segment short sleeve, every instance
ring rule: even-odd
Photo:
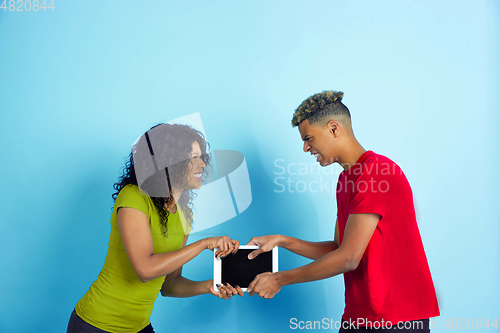
[[[349,208],[349,214],[367,214],[371,213],[380,215],[382,220],[387,212],[387,207],[390,201],[389,194],[390,183],[391,179],[388,177],[377,172],[371,172],[365,169],[356,179],[352,185],[352,197]]]
[[[150,214],[149,209],[149,200],[148,202],[149,197],[142,193],[136,185],[127,185],[121,189],[118,195],[115,203],[115,207],[116,211],[122,207],[127,207],[136,209],[142,212],[149,217]]]

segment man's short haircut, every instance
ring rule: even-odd
[[[302,102],[295,112],[291,121],[292,127],[296,127],[304,120],[308,119],[310,124],[313,124],[321,120],[326,117],[336,116],[340,115],[347,116],[348,124],[350,127],[350,113],[348,109],[341,101],[343,97],[344,93],[340,91],[335,91],[325,91],[311,96]]]

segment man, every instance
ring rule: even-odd
[[[322,167],[338,162],[343,168],[337,183],[337,219],[333,241],[311,242],[281,235],[271,235],[252,238],[248,245],[259,245],[258,249],[249,254],[250,259],[277,246],[313,260],[310,264],[287,271],[259,274],[247,289],[252,297],[255,293],[264,298],[272,298],[286,285],[323,279],[343,273],[345,285],[345,309],[340,332],[370,330],[379,328],[412,331],[429,331],[429,318],[440,315],[435,292],[417,224],[410,185],[400,168],[388,158],[364,149],[354,136],[349,109],[341,102],[343,92],[327,91],[308,97],[296,110],[292,119],[292,127],[297,126],[304,144],[303,150],[315,156]]]

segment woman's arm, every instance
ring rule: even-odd
[[[167,275],[161,289],[161,296],[178,297],[190,297],[209,293],[224,299],[227,299],[237,294],[243,297],[244,293],[239,287],[235,288],[229,285],[220,287],[218,292],[213,289],[213,281],[212,279],[204,281],[194,281],[187,279],[182,276],[182,266],[175,271]],[[186,247],[188,236],[186,235],[183,241],[183,247]]]
[[[167,276],[161,290],[161,295],[165,297],[190,297],[209,293],[211,288],[212,280],[200,281],[194,281],[187,279],[180,275],[175,277],[168,277],[171,275],[167,275]]]
[[[162,296],[177,297],[190,297],[205,294],[211,294],[220,298],[227,299],[237,294],[244,296],[243,290],[239,287],[235,288],[229,284],[226,286],[220,284],[218,292],[213,289],[213,281],[212,279],[204,281],[194,281],[187,279],[180,275],[171,277],[172,273],[166,277],[165,281],[162,286],[161,293]]]
[[[153,244],[152,235],[147,216],[142,212],[136,209],[127,207],[123,207],[118,210],[117,215],[118,225],[121,237],[128,257],[135,272],[140,280],[144,282],[163,276],[167,275],[181,268],[183,264],[191,260],[201,252],[206,249],[213,249],[219,246],[219,251],[214,255],[219,256],[225,256],[233,252],[236,252],[239,246],[239,242],[230,239],[226,236],[222,237],[217,237],[205,238],[175,251],[155,254]]]

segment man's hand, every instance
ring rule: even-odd
[[[248,255],[248,259],[253,259],[259,255],[260,253],[267,252],[271,250],[276,246],[278,246],[281,241],[283,237],[282,235],[268,235],[266,236],[255,237],[251,238],[251,239],[247,245],[255,245],[259,246],[259,248],[253,251]]]
[[[271,299],[280,291],[284,284],[280,280],[280,272],[272,273],[268,272],[257,275],[255,278],[250,284],[247,289],[250,296],[257,294],[265,299]]]

